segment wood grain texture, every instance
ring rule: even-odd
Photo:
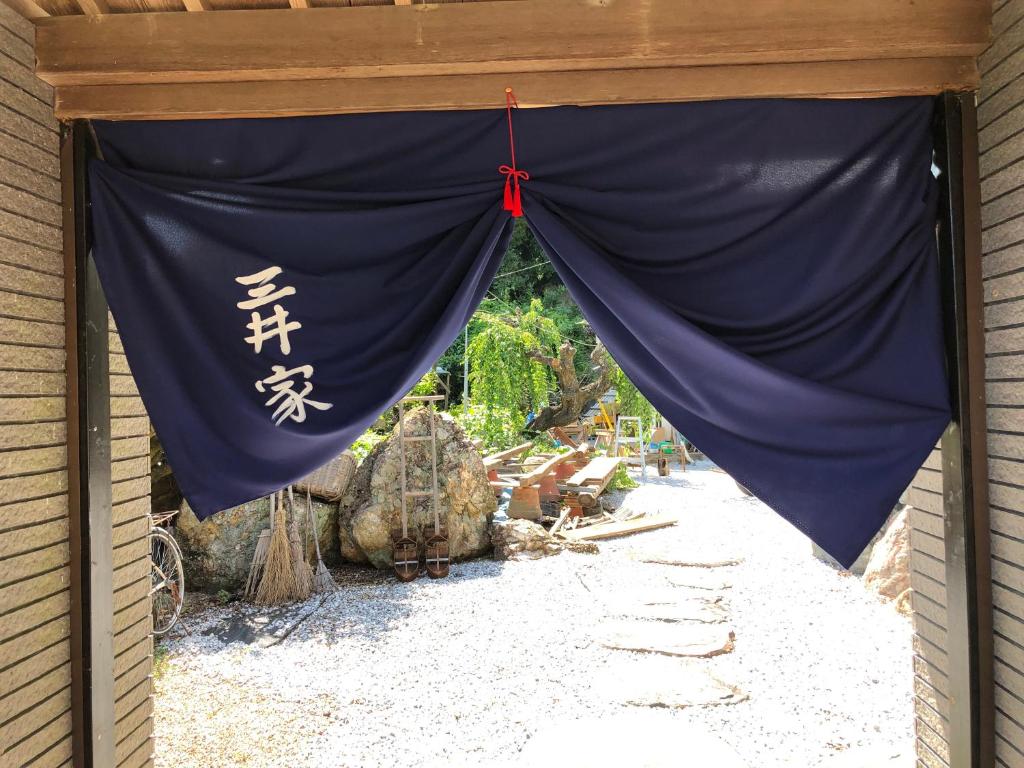
[[[695,0],[682,14],[675,0],[603,4],[573,0],[526,0],[498,5],[484,3],[364,8],[357,12],[342,8],[254,10],[233,14],[118,14],[94,18],[78,17],[41,19],[37,25],[37,74],[52,85],[147,82],[190,82],[226,80],[408,77],[749,64],[977,56],[989,42],[990,10],[986,4],[970,0],[931,0],[925,12],[912,0],[788,0],[770,3],[748,3],[741,0]],[[225,48],[223,40],[251,41]]]
[[[66,86],[56,88],[56,113],[60,118],[91,117],[102,119],[162,119],[260,117],[421,110],[483,109],[501,107],[505,86],[514,85],[521,107],[699,101],[729,98],[794,97],[848,98],[935,94],[944,90],[969,89],[979,81],[972,58],[944,58],[870,61],[625,69],[602,71],[599,77],[590,72],[533,72],[514,75],[478,74],[397,78],[331,79],[310,80]]]

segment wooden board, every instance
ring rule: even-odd
[[[565,482],[566,486],[603,486],[607,484],[607,479],[615,470],[618,464],[622,461],[622,457],[597,457],[589,462],[587,466],[577,472]]]
[[[555,455],[548,459],[542,464],[531,469],[519,479],[519,487],[528,487],[538,482],[544,477],[553,471],[556,466],[568,460],[573,459],[578,455],[587,452],[583,449],[578,449]]]
[[[501,465],[502,463],[523,453],[534,445],[531,441],[519,445],[487,456],[483,457],[483,464],[486,469]]]
[[[37,74],[52,85],[437,76],[801,62],[977,56],[988,42],[990,15],[988,4],[970,0],[929,0],[926,13],[911,0],[791,0],[755,4],[742,0],[697,0],[681,13],[677,0],[649,0],[643,3],[597,3],[580,0],[525,0],[514,3],[478,3],[364,8],[356,12],[342,8],[252,10],[240,13],[117,14],[94,17],[43,18],[37,21]],[[568,46],[566,30],[574,30]]]
[[[673,525],[679,520],[675,515],[660,515],[641,518],[625,522],[613,522],[596,524],[582,529],[564,530],[558,534],[566,538],[577,541],[586,540],[602,540],[656,529]]]
[[[987,43],[990,8],[973,0],[930,0],[927,14],[909,0],[782,0],[770,3],[701,0],[680,13],[677,0],[650,0],[644,3],[598,3],[585,0],[523,0],[513,3],[461,3],[399,7],[272,9],[227,13],[112,14],[38,19],[37,31],[38,74],[57,88],[57,111],[61,117],[152,118],[263,116],[431,109],[501,108],[506,85],[514,87],[521,106],[655,102],[751,97],[847,97],[934,93],[978,87],[975,57]],[[572,45],[566,45],[565,29],[573,29]],[[243,42],[225,48],[226,39]]]

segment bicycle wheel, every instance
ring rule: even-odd
[[[159,636],[170,630],[178,620],[183,605],[185,585],[181,554],[179,547],[171,534],[162,528],[154,528],[150,535],[152,569],[151,576],[151,593],[154,635]]]

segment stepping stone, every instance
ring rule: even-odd
[[[643,622],[621,622],[607,627],[599,642],[605,647],[610,649],[684,657],[707,658],[730,652],[734,649],[735,633],[728,627],[691,622],[683,623]]]
[[[666,622],[685,622],[722,623],[728,618],[728,614],[720,599],[711,599],[699,598],[667,600],[648,599],[636,604],[620,604],[617,610],[620,615],[642,619]]]
[[[898,748],[888,747],[855,747],[828,758],[816,764],[816,768],[904,768],[915,764],[913,758],[901,753]]]
[[[737,565],[742,562],[742,558],[725,557],[711,553],[705,554],[694,553],[687,555],[639,555],[640,562],[688,568],[714,568]]]
[[[696,707],[731,705],[746,701],[749,697],[737,687],[725,684],[705,670],[699,662],[683,662],[672,659],[663,659],[651,656],[640,659],[626,666],[616,665],[618,672],[607,675],[605,681],[623,703],[633,706],[677,709]]]
[[[725,742],[707,733],[705,727],[681,721],[657,710],[635,710],[626,714],[612,717],[594,717],[572,721],[559,721],[548,726],[530,738],[517,757],[508,764],[518,768],[531,768],[556,765],[560,768],[714,768],[749,768]]]
[[[670,584],[680,587],[713,591],[719,591],[733,588],[730,583],[718,577],[717,573],[709,570],[699,569],[675,571],[667,573],[666,577]]]

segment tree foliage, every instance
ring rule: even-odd
[[[615,388],[619,415],[640,417],[645,435],[649,436],[653,430],[654,422],[657,412],[653,405],[649,402],[616,363],[612,377]]]
[[[474,418],[482,419],[482,433],[491,436],[506,432],[508,421],[518,422],[520,431],[525,425],[527,413],[536,411],[547,405],[552,385],[551,373],[547,367],[531,359],[531,354],[539,350],[554,354],[561,337],[555,324],[543,314],[543,306],[539,300],[533,300],[527,313],[505,316],[482,312],[476,313],[477,330],[469,345],[470,395]]]

